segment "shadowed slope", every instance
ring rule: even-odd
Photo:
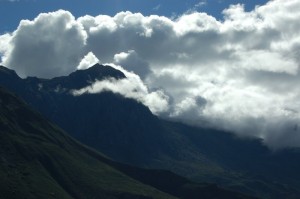
[[[33,111],[16,97],[0,87],[0,175],[1,179],[0,184],[0,189],[1,197],[8,199],[17,198],[101,198],[113,199],[115,198],[124,199],[144,199],[159,198],[163,199],[180,197],[188,199],[199,198],[209,198],[213,197],[245,199],[250,198],[244,195],[224,190],[212,185],[204,184],[197,184],[167,171],[160,171],[140,169],[118,163],[108,159],[96,152],[82,145],[71,138],[46,120],[38,113]]]
[[[1,87],[0,92],[0,156],[0,177],[1,175],[0,189],[1,197],[8,198],[114,198],[174,198],[146,185],[144,185],[105,163],[110,161],[105,158],[81,145],[42,118],[39,114],[32,111],[15,97],[4,91]]]

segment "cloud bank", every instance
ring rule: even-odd
[[[300,2],[296,0],[273,0],[262,6],[257,6],[253,11],[245,11],[243,4],[233,5],[223,11],[223,20],[219,20],[205,13],[189,12],[174,19],[156,15],[144,16],[140,13],[122,12],[112,16],[101,15],[97,16],[84,16],[76,19],[71,13],[61,10],[56,12],[40,14],[32,21],[21,21],[19,27],[13,32],[0,36],[0,53],[3,65],[16,70],[20,76],[36,76],[48,78],[69,73],[76,70],[77,66],[87,67],[84,60],[100,60],[104,63],[114,63],[122,66],[128,71],[140,76],[119,82],[112,80],[94,84],[95,91],[111,90],[125,96],[134,98],[149,106],[157,103],[158,108],[150,109],[157,114],[196,125],[211,126],[232,131],[242,136],[252,136],[261,138],[271,147],[300,146],[300,133],[298,127],[300,123],[300,92],[299,88],[300,78],[299,72],[300,58]],[[139,93],[133,93],[137,86]],[[144,85],[143,89],[136,85]],[[121,91],[128,89],[126,93]]]

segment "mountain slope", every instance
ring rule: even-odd
[[[0,73],[0,84],[22,97],[28,104],[34,107],[52,121],[82,142],[117,160],[135,165],[143,165],[147,164],[147,160],[156,158],[161,151],[168,151],[172,150],[173,146],[163,147],[168,145],[162,136],[168,136],[168,134],[162,134],[163,130],[159,119],[152,115],[149,109],[133,100],[108,92],[92,95],[81,95],[75,97],[69,93],[70,90],[79,88],[79,84],[84,87],[90,85],[92,81],[113,77],[117,79],[126,77],[121,72],[110,67],[105,66],[96,65],[86,70],[77,71],[65,77],[60,77],[49,80],[40,79],[31,77],[23,80],[16,76],[14,72],[3,67],[1,69],[7,73]],[[10,74],[10,79],[6,74]]]
[[[91,155],[89,150],[79,144],[42,118],[39,114],[33,112],[23,104],[19,102],[17,98],[0,89],[0,116],[1,120],[0,127],[0,141],[1,167],[0,172],[1,177],[0,192],[2,197],[7,198],[103,198],[174,198],[157,190],[141,183],[127,176],[123,173],[105,163],[104,158],[97,154]]]
[[[298,171],[300,164],[300,153],[296,150],[290,150],[274,153],[262,144],[260,140],[246,140],[238,138],[229,133],[216,130],[190,127],[182,124],[162,120],[153,115],[147,107],[131,99],[127,99],[109,92],[105,92],[97,94],[86,94],[76,97],[69,94],[70,89],[88,86],[96,79],[104,79],[109,77],[120,78],[126,78],[121,72],[107,66],[96,65],[87,70],[74,72],[68,76],[46,80],[35,78],[20,79],[14,72],[5,68],[0,69],[0,85],[3,85],[19,95],[27,102],[80,141],[94,148],[115,160],[142,167],[166,169],[198,181],[216,183],[225,187],[265,198],[296,198],[300,193],[300,175]],[[100,71],[110,71],[105,74]]]
[[[0,184],[0,197],[8,199],[17,198],[99,198],[141,199],[160,198],[164,199],[180,197],[181,198],[211,198],[215,197],[222,198],[251,198],[244,195],[221,189],[213,185],[201,184],[197,184],[176,175],[170,172],[140,169],[114,162],[102,156],[96,152],[80,144],[68,136],[55,126],[48,122],[39,114],[33,111],[16,97],[0,87],[0,175],[1,179]]]
[[[207,182],[214,182],[221,186],[231,189],[250,194],[259,196],[263,198],[299,198],[300,192],[300,176],[298,171],[300,164],[300,153],[299,149],[287,149],[276,152],[272,151],[262,144],[260,140],[254,139],[245,139],[239,138],[230,133],[211,129],[201,129],[174,122],[165,122],[164,124],[169,131],[178,134],[184,132],[189,141],[189,145],[196,150],[199,151],[218,165],[223,170],[214,174],[205,170],[195,168],[190,170],[198,170],[193,173],[191,171],[186,173],[176,172],[192,179],[197,180],[201,179]],[[179,163],[183,167],[187,167],[185,164]],[[173,171],[179,170],[176,167]]]

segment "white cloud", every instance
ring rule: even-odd
[[[233,5],[223,11],[224,21],[219,21],[206,13],[192,12],[173,19],[157,15],[145,16],[139,13],[121,12],[114,16],[99,15],[95,17],[91,16],[85,16],[75,19],[70,13],[63,11],[39,15],[34,21],[23,21],[15,32],[0,36],[0,51],[3,63],[23,75],[54,76],[68,73],[76,69],[83,57],[89,52],[105,63],[113,63],[121,65],[127,70],[135,73],[141,77],[143,82],[136,77],[129,80],[105,80],[102,86],[96,83],[93,87],[99,90],[109,89],[127,97],[136,99],[149,106],[151,110],[157,113],[168,110],[168,117],[199,125],[208,125],[233,131],[240,135],[253,136],[263,138],[267,144],[274,146],[300,146],[299,129],[295,128],[300,122],[299,86],[300,80],[299,70],[300,62],[300,2],[296,0],[273,0],[262,6],[256,6],[253,11],[246,12],[243,5]],[[83,59],[88,60],[92,57]]]
[[[195,6],[196,8],[201,7],[207,5],[207,0],[202,0],[198,2]]]
[[[11,35],[7,33],[3,35],[0,35],[0,48],[1,64],[7,60],[7,57],[10,53],[10,49],[13,47],[10,45]]]
[[[201,0],[198,2],[191,8],[186,11],[185,14],[188,14],[193,13],[198,11],[196,10],[201,10],[199,9],[207,5],[207,0]]]
[[[155,114],[166,112],[168,109],[168,97],[160,90],[153,91],[149,91],[147,87],[142,81],[139,76],[133,73],[128,72],[121,67],[113,64],[108,64],[114,67],[119,70],[120,70],[125,74],[126,78],[120,79],[116,79],[112,78],[100,81],[97,81],[90,86],[72,92],[75,96],[80,95],[86,93],[99,93],[105,91],[111,91],[115,93],[120,94],[127,98],[131,98],[136,100],[140,102],[149,107],[150,110]]]
[[[83,59],[82,59],[77,67],[78,70],[83,70],[88,68],[100,62],[96,56],[91,52],[89,52],[86,56],[85,55]]]
[[[37,76],[45,78],[50,78],[55,76],[64,75],[72,72],[85,53],[83,49],[84,49],[87,36],[80,23],[76,21],[72,14],[66,11],[60,10],[59,11],[50,13],[41,14],[32,21],[26,20],[22,20],[17,30],[12,33],[10,41],[11,48],[5,52],[5,59],[3,60],[3,64],[16,71],[21,77],[30,76]]]

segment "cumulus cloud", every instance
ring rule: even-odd
[[[40,14],[32,21],[26,20],[22,20],[16,31],[14,31],[9,39],[5,38],[2,40],[9,40],[8,42],[11,47],[4,52],[5,56],[4,57],[3,64],[16,71],[21,77],[32,76],[37,76],[45,78],[49,78],[67,74],[74,71],[74,66],[76,66],[84,54],[83,48],[84,48],[87,36],[81,24],[76,21],[72,14],[66,11],[61,10],[53,13]]]
[[[82,59],[77,67],[78,70],[83,70],[88,68],[96,64],[97,63],[101,62],[100,61],[92,52],[89,52],[86,56],[85,55],[83,59]]]
[[[150,107],[151,110],[166,117],[179,120],[196,125],[205,125],[232,131],[242,136],[253,136],[261,138],[270,146],[300,146],[299,128],[300,118],[299,90],[300,77],[299,73],[300,57],[300,2],[296,0],[272,0],[247,12],[242,4],[232,5],[223,11],[223,21],[205,13],[197,12],[188,12],[174,19],[155,15],[145,16],[139,13],[121,12],[113,16],[102,15],[96,16],[83,16],[76,19],[67,11],[61,11],[39,15],[34,21],[22,21],[15,32],[0,36],[0,52],[3,64],[24,76],[35,75],[42,77],[55,76],[71,72],[79,66],[84,68],[90,60],[98,59],[105,63],[114,63],[122,66],[133,76],[126,80],[107,80],[81,91],[90,92],[109,90],[136,99]]]
[[[124,67],[128,70],[133,72],[137,74],[142,78],[144,78],[151,72],[149,67],[148,63],[139,57],[137,53],[133,50],[129,50],[128,52],[122,52],[118,54],[114,55],[114,62]]]
[[[0,51],[1,61],[2,63],[6,61],[7,58],[6,55],[9,54],[9,50],[11,49],[10,41],[11,37],[11,35],[7,33],[8,34],[0,35]]]

